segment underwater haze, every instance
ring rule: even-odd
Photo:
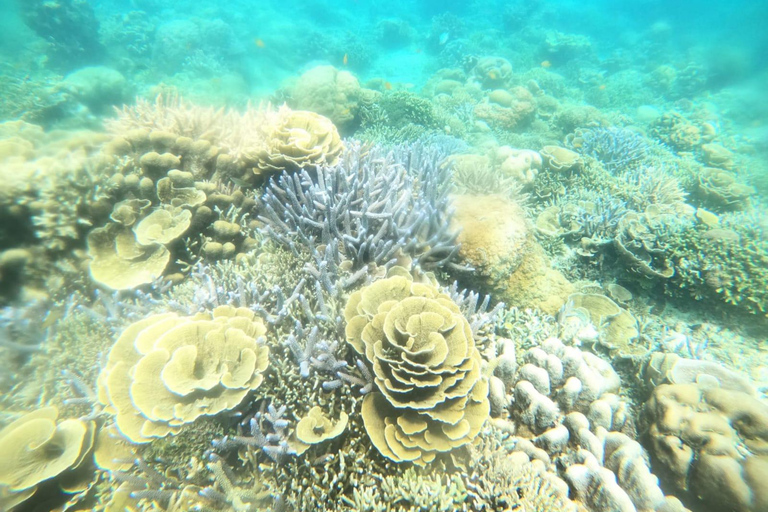
[[[351,512],[768,512],[768,71],[768,1],[610,0],[202,2],[170,1],[0,0],[0,512],[318,511]]]

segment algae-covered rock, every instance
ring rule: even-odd
[[[367,395],[363,402],[362,413],[365,427],[374,445],[384,456],[398,462],[411,461],[419,465],[430,463],[438,454],[448,452],[472,441],[489,415],[488,380],[481,373],[481,359],[474,342],[469,324],[453,301],[433,284],[413,282],[410,276],[401,273],[375,282],[352,294],[345,308],[347,342],[372,365],[377,390]]]

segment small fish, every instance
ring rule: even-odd
[[[265,46],[265,45],[264,41],[260,38],[255,38],[254,41],[255,46],[259,48],[264,48]]]
[[[443,46],[442,45],[446,44],[449,38],[449,32],[444,32],[440,34],[439,39],[439,45]]]
[[[549,60],[545,60],[540,63],[541,67],[546,68],[550,68],[552,65],[550,61]]]
[[[345,53],[342,61],[344,66],[347,66],[348,64],[348,55],[349,54]]]
[[[248,188],[250,186],[246,181],[239,178],[234,177],[230,177],[230,180],[236,185],[244,188]]]
[[[602,85],[599,85],[598,89],[601,90],[601,91],[606,89],[606,85],[604,84],[600,84]]]
[[[491,71],[488,73],[488,77],[492,80],[496,80],[498,77],[497,73],[493,71]]]
[[[389,81],[385,81],[383,85],[385,90],[392,90],[392,85]]]

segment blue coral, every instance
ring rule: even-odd
[[[385,265],[395,259],[399,251],[409,255],[423,268],[430,269],[453,264],[458,252],[457,234],[449,229],[451,214],[448,205],[450,167],[442,165],[448,153],[444,144],[434,145],[418,142],[387,149],[375,146],[368,148],[356,143],[349,143],[345,155],[336,166],[284,175],[270,181],[263,197],[264,213],[259,219],[264,222],[271,237],[297,254],[303,245],[315,253],[318,247],[338,241],[344,258],[352,261],[356,270],[369,263]]]

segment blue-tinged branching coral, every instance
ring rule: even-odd
[[[366,430],[376,448],[386,457],[395,461],[411,461],[421,466],[432,462],[439,454],[449,452],[470,442],[476,437],[489,413],[488,382],[481,372],[481,359],[473,338],[471,327],[456,304],[432,282],[415,282],[401,267],[395,275],[376,282],[352,294],[345,309],[346,337],[349,344],[373,366],[376,390],[365,397],[361,408]]]
[[[433,268],[452,264],[458,249],[455,243],[456,234],[448,229],[451,212],[448,208],[449,167],[441,165],[447,154],[418,142],[388,150],[378,147],[367,148],[351,143],[337,166],[319,168],[316,173],[302,172],[282,176],[270,183],[262,199],[265,209],[263,219],[271,236],[296,253],[300,245],[314,247],[339,242],[343,257],[352,261],[356,269],[368,263],[383,265],[394,259],[399,252],[409,255],[423,268]]]
[[[184,318],[173,313],[154,315],[130,325],[122,334],[110,351],[107,363],[99,378],[99,399],[116,417],[116,423],[122,434],[134,443],[146,443],[155,438],[178,433],[182,426],[204,415],[213,415],[236,406],[263,381],[262,372],[267,368],[269,349],[258,339],[267,332],[262,322],[249,309],[221,306],[211,312]]]
[[[609,172],[616,173],[625,170],[642,162],[649,150],[649,144],[641,135],[631,130],[624,128],[610,127],[612,128],[596,128],[584,131],[577,131],[569,140],[570,145],[577,151],[583,155],[594,157],[602,163]]]

